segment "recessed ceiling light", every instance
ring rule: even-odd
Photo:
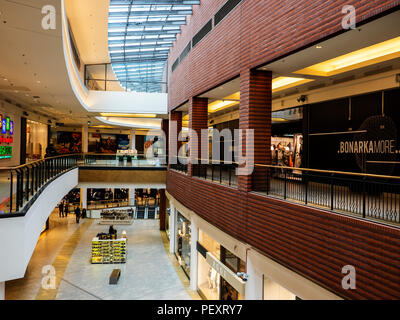
[[[367,47],[324,61],[295,72],[295,73],[328,77],[349,71],[372,65],[400,57],[400,36],[392,39]]]
[[[38,80],[37,83],[41,83],[42,82]]]
[[[321,45],[317,45],[316,47],[317,49],[321,49],[323,47]]]

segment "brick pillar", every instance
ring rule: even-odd
[[[246,161],[254,161],[254,164],[271,164],[271,118],[272,96],[272,74],[270,71],[248,70],[244,70],[240,75],[240,87],[241,99],[240,103],[239,128],[243,130],[248,129],[254,129],[254,157],[248,156]],[[267,179],[266,168],[254,166],[253,174],[249,175],[243,175],[238,177],[239,185],[239,190],[247,192],[254,190],[260,191],[267,189]],[[246,136],[243,133],[242,147],[244,156],[251,150],[246,150]]]
[[[208,129],[208,99],[204,98],[192,97],[189,102],[189,127],[192,131],[197,133],[197,147],[191,143],[194,141],[189,140],[190,145],[189,149],[190,153],[191,162],[188,167],[188,175],[193,177],[193,172],[194,166],[192,163],[201,158],[201,129]]]
[[[163,132],[165,135],[165,140],[166,138],[165,144],[165,148],[164,153],[166,161],[168,160],[168,156],[169,138],[169,120],[167,119],[163,119],[162,121],[161,128]],[[166,163],[168,163],[167,161]]]
[[[169,153],[169,167],[171,163],[171,161],[177,161],[172,158],[174,158],[179,155],[178,154],[180,147],[181,149],[182,142],[178,140],[179,134],[182,130],[182,112],[174,111],[173,110],[170,114],[169,119],[169,145],[168,149]]]
[[[159,189],[160,194],[159,213],[160,225],[160,229],[161,231],[165,231],[166,229],[166,200],[165,189],[161,189],[160,191]]]

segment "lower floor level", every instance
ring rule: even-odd
[[[188,282],[184,277],[183,272],[168,251],[168,244],[164,233],[159,233],[159,220],[135,220],[132,225],[122,225],[114,226],[119,237],[125,230],[127,241],[127,258],[125,264],[91,264],[92,240],[98,233],[108,233],[109,226],[100,225],[97,219],[82,219],[77,224],[74,214],[61,218],[56,210],[50,217],[50,228],[41,235],[29,264],[24,278],[5,282],[5,299],[10,300],[178,300],[200,299],[199,295],[189,289]],[[109,285],[110,275],[114,269],[121,269],[120,277],[117,285]]]
[[[184,206],[171,195],[167,193],[169,205],[166,230],[169,241],[170,253],[174,255],[190,283],[190,289],[197,292],[204,300],[321,300],[336,300],[341,298],[315,283],[270,259],[247,244],[243,243],[223,232],[207,222],[194,212]]]

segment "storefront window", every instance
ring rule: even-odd
[[[264,300],[296,300],[296,296],[292,293],[286,289],[275,282],[264,276]]]
[[[199,242],[207,251],[211,253],[218,259],[220,259],[220,253],[221,247],[219,243],[212,238],[206,233],[201,230],[199,230]]]
[[[198,288],[200,292],[205,299],[210,300],[220,300],[220,280],[221,278],[217,271],[210,266],[207,262],[205,258],[198,252]]]
[[[239,272],[245,272],[245,262],[237,257],[204,232],[200,230],[199,233],[199,243],[201,250],[199,248],[198,259],[198,288],[201,294],[205,299],[212,300],[239,300],[243,298],[239,293],[224,277],[228,273],[236,275]],[[231,281],[237,281],[230,276]],[[227,273],[227,269],[232,270]],[[211,254],[213,258],[209,259]]]
[[[47,146],[48,132],[48,125],[29,120],[27,120],[26,146],[26,163],[37,160],[44,158]]]
[[[236,256],[231,252],[225,248],[221,246],[221,262],[225,265],[235,273],[241,272],[245,272],[245,262]],[[221,285],[221,300],[239,300],[244,299],[240,295],[226,280],[222,278]]]
[[[271,141],[272,163],[273,165],[299,168],[303,166],[303,107],[298,107],[289,109],[272,112],[272,134]]]
[[[179,213],[178,212],[177,223],[177,235],[178,239],[177,244],[177,255],[179,262],[186,274],[190,277],[190,266],[191,244],[191,224],[189,220]]]
[[[170,239],[170,226],[169,222],[171,210],[171,208],[168,208],[167,211],[166,219],[165,223],[166,233],[168,240]]]

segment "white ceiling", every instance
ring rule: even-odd
[[[66,66],[63,49],[61,21],[61,0],[0,0],[0,38],[1,42],[0,59],[0,97],[6,98],[15,103],[21,104],[23,108],[29,111],[45,115],[67,126],[79,126],[85,124],[90,120],[93,126],[105,124],[96,118],[99,113],[89,113],[78,101],[71,87]],[[108,62],[107,30],[109,0],[66,0],[75,39],[79,47],[79,52],[84,63]],[[56,30],[43,30],[42,25],[42,20],[44,16],[41,12],[44,5],[52,5],[56,8],[57,20]]]
[[[66,0],[66,11],[78,48],[81,59],[86,64],[110,63],[110,60],[108,46],[108,15],[110,0]]]
[[[42,113],[55,118],[60,122],[73,123],[84,123],[88,121],[88,114],[75,97],[69,81],[64,58],[60,25],[61,21],[60,1],[56,0],[0,0],[0,37],[1,41],[0,60],[0,93],[7,98],[21,105],[28,110]],[[45,30],[41,27],[43,16],[41,10],[43,5],[52,5],[56,8],[57,16],[56,30]],[[34,100],[34,96],[41,97]]]

